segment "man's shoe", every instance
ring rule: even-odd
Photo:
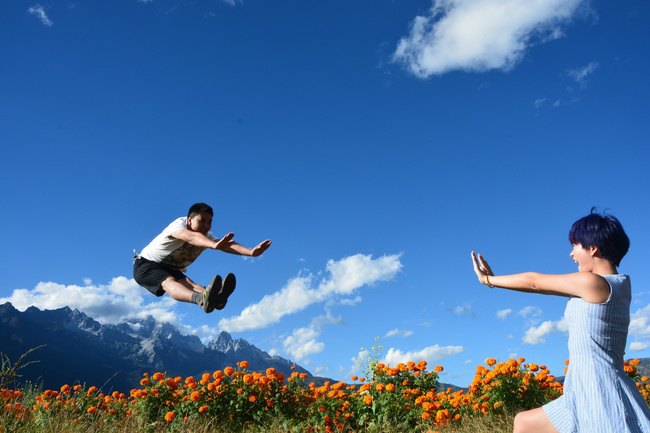
[[[221,310],[225,307],[229,296],[234,292],[236,284],[236,278],[234,274],[228,273],[223,282],[221,289],[217,295],[214,304],[214,308]]]
[[[211,313],[214,309],[215,302],[222,287],[222,280],[219,275],[215,275],[212,279],[210,283],[202,293],[200,303],[201,308],[207,313]]]

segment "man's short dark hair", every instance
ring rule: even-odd
[[[191,206],[188,212],[188,218],[190,218],[203,213],[207,213],[213,216],[213,211],[212,207],[205,203],[201,202],[197,203],[196,203]]]

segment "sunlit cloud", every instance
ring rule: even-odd
[[[526,332],[522,340],[525,344],[536,345],[544,343],[548,335],[561,332],[567,332],[567,325],[565,319],[558,321],[545,321],[538,326],[531,326]]]
[[[516,0],[434,0],[428,15],[416,17],[411,24],[410,33],[399,41],[393,56],[394,60],[402,63],[416,76],[424,78],[456,70],[473,71],[502,70],[506,71],[514,67],[533,44],[546,42],[564,36],[562,28],[568,23],[582,4],[586,4],[588,0],[542,0],[531,2]]]
[[[304,327],[294,330],[292,334],[284,340],[284,348],[292,357],[294,359],[299,361],[310,355],[322,352],[326,345],[322,342],[317,341],[318,333],[316,329],[312,327]]]
[[[53,23],[49,18],[43,6],[39,5],[34,5],[36,6],[33,6],[28,9],[28,13],[37,17],[42,24],[46,26],[50,27],[54,24]]]
[[[432,345],[419,350],[403,352],[399,349],[389,348],[386,354],[382,361],[383,362],[388,365],[394,366],[400,363],[406,363],[410,361],[419,362],[420,360],[424,360],[428,363],[433,363],[442,359],[444,359],[462,352],[464,350],[463,346],[446,346]]]
[[[153,302],[145,303],[144,295],[149,294],[133,280],[121,276],[113,278],[108,284],[93,284],[90,279],[85,279],[84,285],[68,285],[52,282],[39,282],[34,289],[15,289],[10,297],[0,298],[0,303],[9,302],[19,311],[23,311],[32,306],[44,310],[50,310],[68,307],[82,312],[103,324],[114,324],[119,323],[127,319],[152,317],[160,322],[179,324],[179,318],[171,308],[178,302],[168,297],[160,298]]]
[[[630,351],[641,351],[647,349],[650,345],[649,343],[645,342],[633,341],[635,342],[630,343],[629,348]]]
[[[263,297],[259,302],[249,305],[237,317],[222,319],[219,323],[220,328],[229,332],[238,332],[262,328],[278,322],[282,317],[298,312],[313,304],[330,300],[338,296],[348,296],[356,293],[359,288],[379,282],[391,280],[400,271],[402,266],[399,255],[384,256],[374,259],[369,255],[358,254],[337,261],[329,260],[326,266],[328,277],[322,280],[313,288],[313,275],[302,276],[291,279],[281,290]]]

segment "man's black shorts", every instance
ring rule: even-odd
[[[139,257],[134,260],[134,278],[139,285],[145,288],[153,294],[157,296],[161,296],[165,293],[161,286],[162,282],[170,276],[174,277],[174,279],[178,281],[187,278],[185,274],[178,270],[170,268],[162,264]]]

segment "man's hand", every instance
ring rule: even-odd
[[[271,240],[267,239],[256,246],[251,250],[251,256],[255,257],[259,256],[263,253],[269,248],[271,244]]]
[[[231,242],[234,237],[234,232],[230,232],[216,242],[213,248],[222,250],[226,247],[230,245]]]

